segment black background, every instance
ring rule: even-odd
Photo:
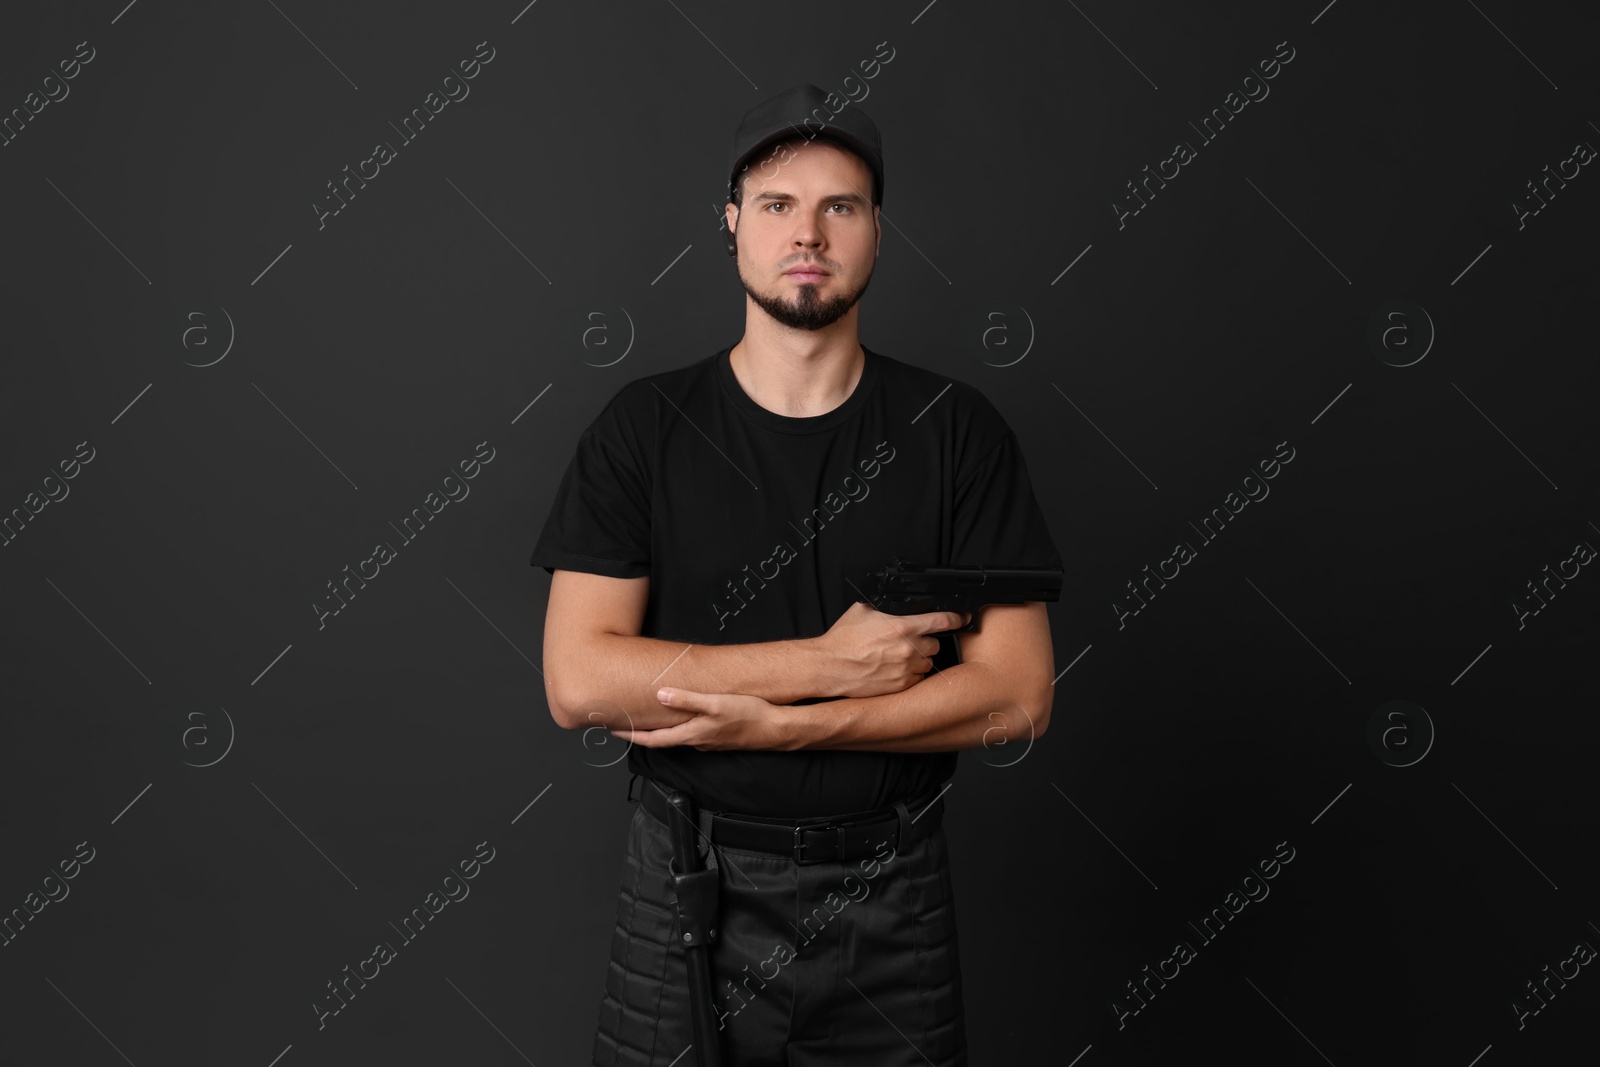
[[[1598,179],[1586,165],[1540,209],[1526,185],[1600,137],[1592,5],[1570,3],[1025,5],[630,3],[110,3],[8,11],[0,46],[0,113],[9,114],[85,39],[96,56],[0,153],[5,204],[0,510],[10,515],[83,440],[96,457],[0,553],[5,609],[2,914],[10,915],[85,840],[95,858],[0,951],[0,1063],[588,1063],[630,808],[620,742],[555,727],[538,673],[549,576],[526,560],[579,432],[623,382],[701,358],[742,335],[743,300],[719,234],[729,139],[742,111],[796,81],[854,93],[884,133],[886,236],[860,324],[866,345],[981,387],[1016,429],[1068,572],[1051,620],[1058,677],[1051,730],[1031,747],[968,751],[947,797],[972,1063],[1537,1064],[1593,1048],[1600,979],[1589,966],[1520,1029],[1511,1002],[1582,940],[1596,945],[1594,647],[1600,583],[1587,566],[1521,627],[1511,601],[1599,532],[1593,335]],[[320,1031],[312,1004],[483,840],[496,852],[459,900]],[[484,440],[495,458],[394,562],[320,629],[312,604]],[[494,60],[321,230],[313,204],[484,40]],[[1282,841],[1295,857],[1212,945],[1187,930]],[[1285,440],[1295,457],[1210,545],[1190,530]],[[1285,40],[1295,56],[1210,144],[1191,130]],[[1184,938],[1199,955],[1120,1029],[1112,1001]],[[1186,538],[1199,555],[1120,628],[1112,603]],[[1182,139],[1197,155],[1135,216],[1112,207]],[[1412,709],[1382,745],[1368,742],[1374,713],[1395,699]],[[894,53],[870,81],[845,82],[883,43]]]

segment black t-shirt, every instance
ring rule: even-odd
[[[922,564],[1061,568],[1061,561],[1033,492],[1018,441],[999,411],[973,386],[865,349],[865,364],[855,390],[840,406],[819,416],[793,419],[762,408],[741,388],[729,362],[730,347],[682,368],[635,379],[621,388],[580,437],[531,558],[531,564],[622,578],[649,576],[649,597],[640,635],[706,645],[741,644],[820,636],[858,599],[868,599],[866,575],[898,556]],[[866,811],[919,796],[954,775],[957,752],[698,750],[688,746],[651,749],[635,744],[628,752],[629,769],[688,791],[710,810],[802,818]]]

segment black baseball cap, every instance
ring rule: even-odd
[[[858,105],[812,84],[800,84],[752,107],[741,119],[735,133],[730,160],[729,201],[743,172],[762,149],[793,136],[832,138],[842,143],[865,161],[874,176],[875,186],[874,203],[882,204],[884,173],[880,133],[875,124]],[[846,100],[843,108],[836,115],[828,104],[829,98]]]

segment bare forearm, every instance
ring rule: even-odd
[[[583,681],[561,688],[575,703],[562,709],[571,728],[603,726],[609,729],[653,729],[677,725],[693,715],[661,705],[655,693],[666,685],[699,692],[748,694],[781,705],[811,697],[831,697],[839,694],[822,672],[823,658],[809,638],[734,645],[708,645],[605,633],[585,644],[581,659],[569,668]]]
[[[923,753],[996,746],[1003,743],[1023,744],[1043,733],[1049,717],[1050,693],[1038,697],[984,662],[968,662],[951,666],[900,692],[873,697],[843,699],[821,704],[782,708],[792,740],[788,750],[811,749],[861,750]]]

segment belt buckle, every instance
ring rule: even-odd
[[[807,847],[816,847],[817,843],[808,843],[804,841],[803,834],[809,831],[836,831],[838,846],[834,859],[843,855],[843,826],[827,823],[821,825],[797,825],[794,829],[793,853],[794,863],[801,865],[827,862],[823,858],[808,859],[803,855]]]

